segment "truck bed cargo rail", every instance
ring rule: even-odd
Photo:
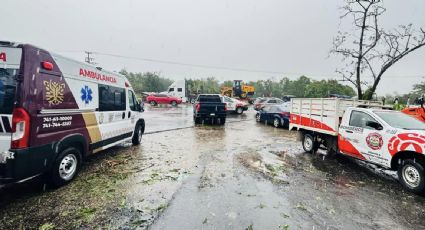
[[[319,132],[329,134],[334,136],[338,136],[338,130],[341,119],[346,109],[350,107],[377,107],[382,108],[382,102],[350,99],[328,98],[291,98],[290,129],[301,129]]]

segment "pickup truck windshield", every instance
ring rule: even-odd
[[[391,126],[397,128],[405,129],[410,130],[425,130],[425,124],[422,122],[410,116],[400,112],[376,112],[375,110],[375,114],[379,116],[381,118]]]
[[[15,77],[17,75],[18,71],[17,69],[10,69],[0,68],[0,114],[12,114],[13,106],[15,99],[16,84]]]

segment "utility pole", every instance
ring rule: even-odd
[[[89,63],[90,64],[95,65],[96,63],[94,62],[94,58],[90,56],[91,54],[92,56],[93,52],[85,51],[85,52],[87,55],[86,59],[85,57],[85,62]]]

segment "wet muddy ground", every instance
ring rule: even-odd
[[[140,146],[123,145],[110,149],[90,158],[85,162],[79,175],[71,184],[56,190],[44,186],[44,178],[40,177],[27,182],[0,189],[0,229],[7,229],[166,229],[425,229],[425,198],[403,191],[391,172],[385,172],[369,165],[341,156],[326,157],[304,153],[296,138],[296,133],[256,123],[253,110],[241,116],[231,115],[225,126],[194,126],[190,106],[152,108],[148,106],[145,113],[146,133]]]

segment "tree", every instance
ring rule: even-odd
[[[413,94],[420,95],[424,95],[425,93],[425,82],[420,82],[422,83],[414,84],[413,87]]]
[[[340,18],[343,19],[352,16],[355,34],[344,33],[340,31],[333,42],[333,47],[330,52],[341,56],[346,65],[341,69],[337,69],[337,72],[342,75],[343,80],[349,81],[356,87],[359,98],[367,99],[371,99],[377,88],[384,74],[396,63],[409,54],[425,45],[425,31],[421,28],[418,30],[413,29],[412,24],[406,25],[402,25],[395,29],[387,31],[381,28],[378,21],[379,17],[387,11],[383,6],[383,0],[346,0],[346,5],[342,8],[344,13]],[[366,86],[366,92],[362,87]]]
[[[127,78],[130,82],[135,92],[135,93],[140,94],[144,92],[159,92],[167,90],[168,86],[172,84],[173,81],[167,78],[159,77],[161,76],[157,73],[148,72],[144,73],[136,73],[128,72],[125,70],[121,70],[120,73],[121,74],[127,77]]]

